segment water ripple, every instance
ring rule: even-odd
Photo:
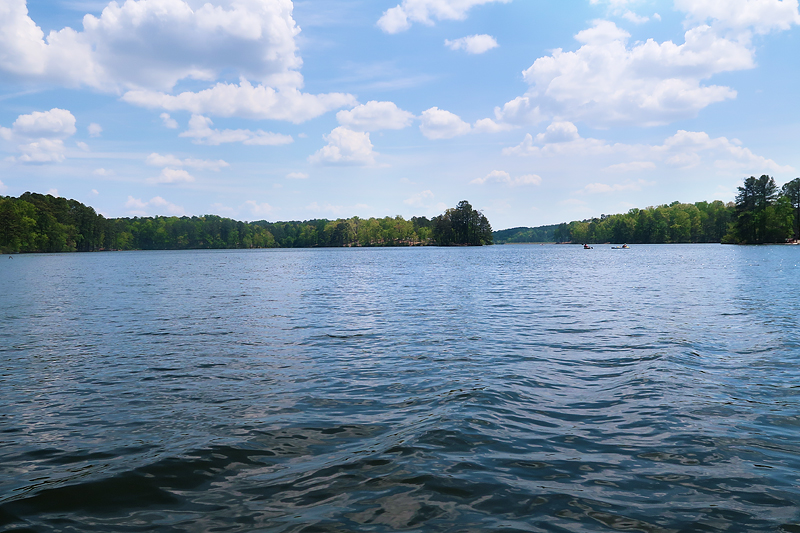
[[[321,532],[363,531],[708,532],[800,531],[800,383],[798,379],[800,280],[781,264],[796,264],[797,247],[674,246],[640,246],[623,255],[598,247],[592,255],[571,247],[507,246],[477,249],[295,250],[33,255],[0,264],[0,294],[4,295],[0,352],[0,532],[230,531]]]

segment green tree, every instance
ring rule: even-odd
[[[788,200],[778,201],[778,189],[772,177],[763,174],[759,179],[752,176],[745,179],[743,185],[738,188],[738,193],[736,197],[736,217],[726,241],[754,244],[769,242],[784,242],[791,232],[791,220],[786,217],[790,215],[791,205]]]
[[[782,186],[782,194],[788,201],[793,211],[793,225],[792,229],[793,238],[796,240],[800,239],[800,176]]]
[[[480,211],[474,210],[467,200],[463,200],[454,208],[447,209],[445,213],[434,218],[432,222],[433,226],[433,240],[442,246],[455,245],[464,245],[477,246],[493,244],[493,234],[489,221]]]
[[[0,197],[0,253],[13,253],[35,251],[35,243],[37,239],[36,226],[36,207],[31,203],[8,197]]]

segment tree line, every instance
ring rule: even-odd
[[[676,202],[642,209],[634,208],[623,214],[607,215],[585,220],[532,228],[516,228],[495,232],[495,243],[539,242],[602,243],[606,242],[647,244],[654,243],[730,243],[745,244],[782,243],[792,239],[800,239],[800,178],[796,178],[779,189],[772,177],[763,174],[760,178],[750,177],[739,187],[735,202],[698,202],[691,204]]]
[[[706,202],[699,202],[692,204],[681,203],[676,201],[671,204],[630,210],[626,214],[603,215],[598,219],[559,225],[554,233],[555,241],[564,241],[594,243],[610,242],[649,243],[700,243],[721,242],[728,231],[728,227],[732,219],[733,207],[720,201]]]
[[[494,242],[498,244],[525,243],[534,243],[555,242],[554,233],[559,225],[546,225],[535,227],[518,227],[501,230],[494,232]]]
[[[406,220],[399,216],[379,218],[316,219],[305,221],[270,222],[266,221],[243,222],[217,216],[105,218],[91,207],[74,200],[28,192],[17,198],[0,196],[0,253],[124,250],[305,247],[452,245],[479,245],[520,242],[563,242],[586,243],[618,242],[639,243],[701,243],[716,242],[750,244],[786,242],[791,239],[800,240],[800,177],[779,188],[771,176],[745,178],[733,202],[712,201],[689,204],[677,202],[579,221],[531,228],[520,227],[494,232],[487,218],[465,201],[433,218],[416,217]]]
[[[152,250],[321,247],[366,246],[461,245],[492,244],[492,231],[487,218],[465,201],[434,218],[416,217],[406,220],[399,216],[363,219],[358,217],[337,220],[319,219],[304,221],[272,222],[263,221],[243,222],[213,215],[186,217],[163,217],[105,218],[92,208],[74,200],[27,192],[18,198],[0,196],[0,253],[123,250]]]
[[[800,239],[800,177],[792,180],[779,189],[771,176],[763,175],[758,178],[752,177],[745,179],[743,185],[738,188],[735,205],[736,217],[725,240],[729,242],[747,243],[751,244],[784,242],[791,239]]]
[[[623,214],[604,215],[589,219],[533,228],[516,228],[496,233],[495,243],[528,242],[601,243],[607,242],[626,243],[697,243],[720,242],[728,232],[730,223],[734,214],[734,204],[717,201],[688,204],[675,201],[670,204],[632,209]]]

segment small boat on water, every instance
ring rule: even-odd
[[[583,247],[585,249],[592,249],[594,248],[588,245],[589,244],[584,244]]]
[[[621,245],[623,246],[612,246],[611,249],[630,249],[630,247],[626,244]]]

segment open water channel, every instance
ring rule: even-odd
[[[3,256],[0,264],[0,532],[396,532],[615,532],[800,532],[800,246],[744,247],[713,245],[635,246],[629,249],[513,245],[478,248],[353,249],[151,252]]]

